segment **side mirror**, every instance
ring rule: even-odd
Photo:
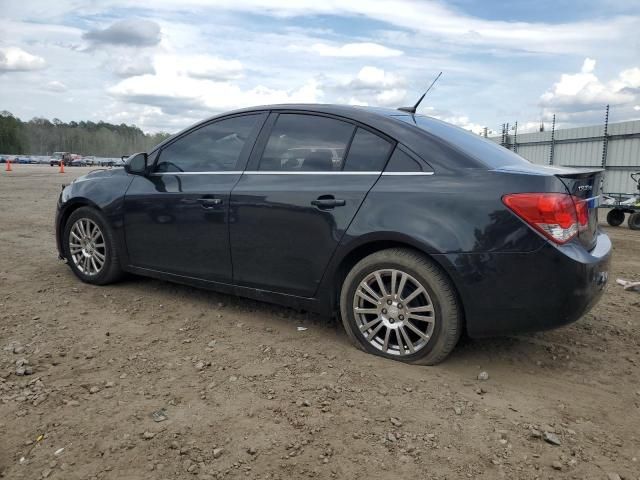
[[[124,168],[127,173],[137,175],[145,175],[147,170],[147,163],[148,157],[147,153],[141,152],[143,153],[138,153],[131,156],[126,160]]]

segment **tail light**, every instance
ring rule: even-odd
[[[586,201],[577,197],[566,194],[556,193],[520,193],[504,195],[502,199],[504,204],[532,227],[554,242],[562,245],[577,235],[579,231],[588,228],[588,206]]]

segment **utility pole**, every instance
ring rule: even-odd
[[[607,161],[608,141],[608,134],[609,112],[609,105],[607,105],[606,108],[604,128],[603,143],[602,157],[601,166],[605,169]]]
[[[556,117],[554,113],[552,123],[551,140],[551,144],[549,160],[549,165],[553,165],[554,156],[555,138],[555,121]]]

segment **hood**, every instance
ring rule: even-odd
[[[117,176],[125,176],[126,173],[123,167],[115,167],[107,169],[99,169],[93,170],[85,175],[79,177],[75,179],[72,183],[82,182],[95,179],[106,178]]]

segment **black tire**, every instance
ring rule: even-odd
[[[74,211],[69,217],[64,227],[62,239],[64,252],[68,264],[76,276],[83,282],[98,285],[104,285],[115,282],[121,277],[123,273],[120,266],[118,254],[114,237],[111,229],[108,223],[102,214],[96,209],[89,207],[81,207]],[[95,223],[100,229],[103,235],[104,241],[104,253],[105,259],[103,265],[97,274],[89,275],[80,270],[72,258],[69,239],[73,225],[80,219],[88,219]]]
[[[364,258],[353,267],[344,280],[340,297],[340,306],[342,323],[349,338],[354,345],[364,351],[384,357],[413,364],[434,365],[443,361],[450,353],[458,342],[463,329],[463,314],[455,288],[444,272],[426,256],[410,249],[394,248],[379,251]],[[413,353],[406,353],[402,355],[386,353],[369,342],[359,328],[354,311],[354,299],[360,283],[373,273],[385,269],[391,269],[406,273],[419,282],[427,292],[433,307],[433,313],[435,320],[430,337],[424,346]]]
[[[613,209],[608,212],[606,219],[607,223],[611,226],[616,227],[621,225],[624,221],[625,216],[624,211],[617,209]]]
[[[628,223],[628,227],[632,230],[640,230],[640,212],[635,212],[629,216],[627,221]]]

